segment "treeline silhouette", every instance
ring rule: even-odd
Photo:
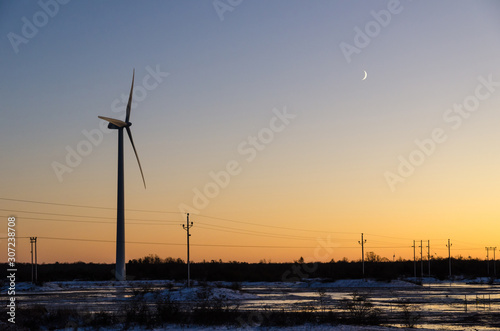
[[[312,278],[321,278],[326,280],[349,279],[363,278],[361,262],[344,260],[327,262],[308,263],[301,258],[291,263],[268,263],[264,261],[259,263],[210,261],[191,263],[191,279],[202,281],[228,281],[232,282],[253,281],[297,281]],[[75,263],[59,263],[38,265],[38,282],[80,280],[95,281],[114,280],[114,264],[102,264],[77,262]],[[126,266],[128,279],[143,280],[161,279],[176,280],[185,280],[187,272],[185,261],[179,258],[175,259],[170,257],[163,259],[154,254],[138,259],[130,260]],[[375,254],[374,258],[365,262],[365,277],[383,281],[414,276],[414,260],[399,260],[394,262],[379,258]],[[472,259],[452,258],[452,275],[468,278],[481,277],[493,277],[493,261],[489,261],[489,272],[486,260]],[[436,258],[431,261],[431,276],[443,280],[449,277],[449,259]],[[17,263],[16,281],[31,281],[32,273],[32,266],[28,263]],[[423,261],[423,277],[429,276],[428,261]],[[416,264],[417,277],[421,276],[421,265],[418,260]],[[6,268],[2,268],[1,275],[2,279],[6,279],[7,273]]]

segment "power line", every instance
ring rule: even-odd
[[[383,235],[379,235],[368,233],[364,233],[370,236],[382,237],[383,238],[395,239],[403,241],[410,240],[407,238],[403,238],[388,236]]]
[[[224,232],[229,233],[233,233],[247,235],[263,237],[278,238],[284,239],[303,240],[309,240],[311,239],[301,238],[293,238],[276,235],[268,234],[263,234],[249,233],[241,231],[227,230],[214,228],[208,227],[202,225],[198,228],[204,229],[208,229],[208,230]]]
[[[44,219],[40,218],[24,217],[23,215],[22,219],[40,221],[49,221],[73,223],[84,223],[105,224],[116,224],[116,221],[107,222],[101,221],[94,221],[74,220],[52,219],[46,218]],[[144,221],[146,222],[127,222],[127,224],[142,225],[155,225],[172,226],[177,224],[179,222],[171,221],[163,221],[165,222],[169,222],[173,224],[155,223],[148,223],[148,221]],[[0,217],[8,217],[8,215],[0,215]],[[136,221],[141,221],[137,219],[136,219]]]
[[[229,227],[212,225],[201,222],[197,222],[205,226],[200,227],[202,228],[227,232],[247,234],[254,235],[260,235],[273,237],[280,238],[292,239],[305,240],[314,240],[318,238],[316,237],[308,237],[292,235],[277,235],[270,233],[266,232],[249,230],[245,230]],[[215,229],[213,228],[209,228],[211,227],[215,227]],[[216,229],[219,228],[221,229]],[[225,230],[228,229],[230,230]]]
[[[207,218],[220,220],[224,221],[237,223],[246,224],[257,226],[268,227],[270,228],[283,229],[295,231],[311,232],[320,233],[325,233],[325,231],[323,230],[314,230],[298,228],[283,227],[279,226],[268,225],[250,222],[243,221],[239,221],[228,219],[209,216],[201,215],[196,215],[199,217],[203,217]],[[346,234],[356,234],[358,233],[350,232],[329,232],[327,233]]]
[[[264,245],[240,245],[218,244],[190,244],[191,246],[206,247],[223,247],[246,248],[263,248],[296,249],[311,249],[319,247],[317,246],[286,246]],[[89,242],[112,243],[116,242],[113,240],[88,239],[80,238],[72,238],[52,237],[48,237],[38,236],[39,239],[52,240],[63,240],[74,241]],[[179,243],[152,242],[151,242],[127,241],[127,244],[140,244],[155,245],[178,246],[185,246],[185,244]],[[327,247],[319,246],[323,248],[340,249],[358,249],[358,247]],[[403,247],[371,247],[374,248],[405,248]],[[29,237],[15,237],[18,238],[31,238]],[[0,239],[8,239],[6,237]]]
[[[467,250],[467,251],[472,250],[484,250],[484,248],[454,248],[454,251]],[[443,250],[445,249],[440,249]]]
[[[321,230],[315,230],[296,228],[284,227],[255,223],[215,217],[211,216],[201,215],[196,215],[197,217],[201,217],[231,222],[251,225],[265,227],[283,229],[295,231],[310,232],[321,233],[325,232]],[[109,210],[116,210],[116,208],[96,206],[84,205],[68,204],[49,202],[45,202],[32,200],[16,199],[0,197],[0,201],[1,200],[30,203],[49,205],[64,206],[70,207],[89,208]],[[148,212],[161,213],[172,213],[177,214],[181,212],[150,210],[125,209],[128,211]],[[332,232],[330,233],[347,234],[358,234],[353,232]]]
[[[371,241],[372,243],[376,243],[383,244],[391,243],[393,242],[386,241],[372,240]]]
[[[99,209],[112,210],[116,210],[116,208],[107,207],[95,206],[84,205],[68,204],[49,202],[36,201],[32,200],[15,199],[0,197],[0,200],[5,200],[9,201],[22,202],[40,204],[50,205],[65,206],[69,207],[90,208]],[[180,212],[166,211],[145,210],[135,209],[127,209],[125,210],[132,211],[144,212],[165,213],[174,213],[176,214]]]
[[[243,221],[204,215],[197,215],[195,216],[205,218],[240,224],[244,224],[269,228],[303,232],[320,233],[325,234],[325,230],[316,230],[297,228],[279,226]],[[116,208],[98,206],[71,204],[21,199],[16,199],[0,197],[0,200],[17,202],[70,207],[99,209],[106,210],[116,210]],[[23,211],[8,209],[0,209],[0,210],[5,211],[20,212],[34,214],[59,216],[68,217],[84,217],[94,219],[115,219],[115,217],[92,216],[65,214],[38,212]],[[129,221],[139,221],[142,223],[128,223],[131,224],[154,225],[172,225],[167,223],[177,223],[177,221],[159,220],[127,219]],[[230,230],[239,231],[244,234],[255,234],[260,233],[266,236],[277,236],[273,233],[250,230],[224,227],[229,230],[211,229],[213,230],[230,232]],[[140,212],[176,214],[181,213],[178,211],[144,210],[138,209],[125,209],[128,211]],[[310,237],[289,235],[282,234],[279,238],[289,239],[314,238]],[[63,221],[70,222],[114,224],[116,222],[83,221],[68,220]],[[475,246],[474,248],[461,248],[455,250],[479,250],[485,248],[478,248],[477,244],[458,241],[465,244]],[[374,234],[368,234],[372,236],[400,240],[405,240],[405,238],[394,237]],[[359,234],[354,232],[327,232],[334,234],[345,234],[354,235]],[[60,220],[44,218],[35,220],[48,221],[62,221]],[[224,228],[223,226],[209,224],[205,224],[208,226]],[[162,222],[158,224],[145,222]],[[36,218],[23,217],[26,219],[34,219]],[[386,243],[382,241],[373,241],[380,243]],[[432,239],[435,240],[442,240],[440,239]]]
[[[471,242],[466,242],[459,240],[454,239],[454,242],[456,242],[464,244],[473,246],[477,246],[477,244],[469,243]]]
[[[0,211],[26,213],[44,215],[49,215],[67,217],[91,218],[94,219],[116,219],[116,217],[90,216],[86,215],[65,214],[61,213],[34,212],[25,210],[5,209],[0,209]],[[310,237],[290,235],[283,235],[277,236],[268,232],[257,231],[253,230],[237,229],[238,228],[225,227],[225,228],[234,230],[239,231],[244,231],[250,233],[258,234],[262,234],[278,238],[287,238],[303,240],[313,240],[318,238],[316,237]],[[146,220],[151,222],[155,221],[160,222],[168,222],[177,223],[177,221],[151,220]],[[100,222],[88,221],[74,221],[72,222],[93,223],[100,223]],[[246,223],[255,225],[259,225],[256,223],[246,222],[242,222],[231,220],[236,223]],[[127,218],[127,220],[134,221],[144,221],[144,219],[139,219]],[[214,224],[200,223],[208,226],[217,227],[221,227],[223,226],[212,225]],[[59,221],[54,219],[39,219],[44,220]],[[202,216],[207,218],[220,219],[214,217]],[[102,223],[107,223],[111,224],[116,222],[101,222]],[[324,232],[320,231],[310,230],[312,232]],[[220,220],[231,221],[226,219],[222,219]],[[134,224],[133,222],[128,224]],[[148,225],[154,225],[153,223]],[[266,226],[265,224],[260,226]],[[231,232],[230,230],[225,232]],[[339,233],[338,231],[333,233]],[[387,237],[385,236],[379,236],[382,237]],[[31,218],[25,217],[27,219]]]
[[[311,240],[318,239],[315,237],[304,237],[288,235],[275,235],[268,233],[259,231],[255,231],[225,227],[201,223],[205,225],[199,226],[200,228],[223,232],[244,234],[245,235],[251,235],[265,237],[280,238],[284,239],[307,240]],[[43,221],[59,222],[68,223],[81,223],[104,224],[116,224],[116,221],[100,221],[78,220],[50,219],[52,218],[42,218],[24,217],[21,218],[28,220]],[[148,220],[132,219],[128,219],[131,220],[142,221],[140,222],[127,222],[127,224],[134,225],[143,225],[170,226],[174,226],[179,223],[176,221],[163,221],[157,220],[163,223],[149,223]],[[6,215],[0,215],[0,217],[9,217]],[[56,214],[61,216],[64,214]],[[115,219],[113,218],[105,218],[108,219]],[[349,240],[348,238],[343,240]]]
[[[204,226],[199,227],[201,228],[224,232],[245,234],[287,239],[306,240],[314,240],[318,237],[311,237],[292,235],[275,235],[268,232],[240,229],[231,227],[208,224],[203,222],[198,222]],[[82,223],[105,224],[116,224],[116,221],[104,222],[106,221],[72,220],[67,220],[48,218],[37,218],[25,217],[23,216],[24,219],[43,221],[69,222]],[[161,220],[151,220],[127,218],[127,221],[140,221],[140,223],[128,222],[126,224],[156,225],[173,225],[178,223],[177,221]],[[109,219],[112,220],[117,218],[115,217],[104,217],[80,215],[64,214],[56,213],[34,212],[22,210],[17,210],[19,212],[24,213],[46,215],[50,215],[66,217],[73,217],[105,219]],[[0,209],[0,211],[10,211],[14,212],[15,210],[11,209]],[[148,222],[161,222],[159,223],[146,223]],[[386,242],[377,241],[380,243],[388,243]],[[347,241],[351,239],[343,239]],[[164,224],[166,223],[173,223],[171,224]]]
[[[286,239],[297,240],[305,240],[309,241],[319,239],[316,237],[306,237],[296,236],[280,235],[276,235],[268,233],[262,232],[257,232],[246,230],[225,230],[223,226],[222,229],[218,228],[213,228],[202,225],[197,227],[200,227],[198,228],[213,230],[213,231],[217,231],[240,234],[257,236],[266,237]],[[336,239],[336,241],[353,241],[350,239]]]
[[[308,229],[287,227],[264,224],[257,223],[217,217],[204,215],[195,215],[198,217],[206,218],[241,224],[245,224],[255,226],[294,231],[317,233],[325,233],[325,230],[314,230]],[[117,210],[115,208],[96,206],[72,204],[57,203],[20,199],[15,199],[0,197],[1,200],[30,203],[61,206],[85,208],[89,208],[109,210]],[[147,212],[177,214],[181,212],[152,210],[129,209],[125,209],[128,211]],[[65,214],[45,213],[39,212],[39,214],[44,214],[57,216],[86,217],[81,215],[71,215]],[[381,235],[369,234],[372,236],[383,237],[391,239],[404,240],[406,239]],[[340,234],[349,234],[356,235],[359,233],[353,232],[329,232],[327,233]],[[110,219],[114,219],[116,218],[96,217],[90,217],[89,218]],[[256,231],[240,229],[243,231],[258,233]],[[139,219],[128,219],[127,220],[143,221]],[[148,220],[151,221],[157,221],[161,222],[163,220]],[[273,235],[270,233],[264,233],[267,235]],[[34,213],[33,211],[28,213]],[[210,226],[216,226],[215,224]],[[0,209],[5,211],[4,209]]]
[[[3,211],[17,213],[27,213],[31,214],[50,215],[56,216],[73,217],[87,218],[100,219],[115,219],[116,221],[116,217],[110,217],[94,216],[82,215],[64,214],[56,213],[38,212],[10,209],[0,209],[0,211]],[[127,218],[127,220],[131,220],[140,221],[144,219],[137,219]],[[147,220],[149,221],[153,221],[164,222],[164,220]],[[170,221],[173,222],[175,221]]]
[[[284,234],[280,235],[276,235],[272,233],[260,231],[243,229],[216,225],[200,222],[199,223],[206,226],[201,226],[201,228],[224,232],[245,234],[250,235],[255,235],[285,239],[308,240],[314,240],[318,237],[291,235]],[[94,216],[80,215],[56,213],[36,212],[23,210],[5,209],[0,209],[0,211],[16,212],[33,214],[61,216],[62,217],[70,217],[89,218],[106,219],[113,220],[117,218],[113,217],[108,217]],[[177,221],[161,220],[135,219],[133,218],[128,218],[127,221],[140,221],[140,223],[126,222],[129,224],[154,225],[170,225],[177,224]],[[28,219],[40,221],[46,221],[69,222],[82,223],[105,224],[114,224],[117,222],[91,221],[87,220],[83,221],[77,220],[64,220],[49,218],[32,218],[23,216],[24,219]],[[382,241],[373,241],[379,243],[389,243]],[[349,239],[335,239],[339,241],[344,240],[351,240]],[[148,223],[146,222],[161,222],[159,223]],[[166,223],[174,223],[172,224],[164,224]]]
[[[276,238],[296,240],[314,240],[318,238],[314,237],[303,237],[297,236],[275,235],[260,231],[240,230],[235,228],[209,225],[199,225],[200,228],[216,231],[231,233],[236,233],[246,235],[251,235],[255,236]],[[43,221],[70,223],[84,223],[114,225],[117,221],[100,221],[78,220],[51,219],[49,218],[40,218],[24,217],[23,215],[22,219],[29,220],[33,220],[38,222]],[[150,223],[146,220],[139,222],[126,222],[131,225],[152,226],[175,226],[179,223],[175,221],[163,221],[163,223]],[[335,239],[335,241],[351,241],[351,239]],[[395,246],[397,247],[390,246],[390,248],[404,248],[407,246]],[[390,242],[374,241],[376,242],[385,244]],[[0,215],[0,217],[8,217],[8,215]],[[386,247],[377,247],[381,249]]]
[[[0,209],[0,211],[15,212],[19,212],[33,214],[48,215],[68,217],[92,218],[99,219],[116,219],[116,217],[89,216],[85,215],[64,214],[58,213],[36,212],[23,210],[7,209]],[[258,231],[239,229],[228,227],[225,228],[240,231],[246,231],[250,233],[258,233],[268,235],[272,234]],[[284,235],[280,238],[285,238],[287,237],[292,238],[294,237],[298,239],[302,236]],[[138,221],[144,221],[141,219],[137,219],[127,218],[127,220]],[[222,227],[216,225],[201,223],[209,226],[218,227]],[[166,222],[161,220],[147,220],[151,221]],[[307,237],[307,239],[316,239],[316,237]],[[177,221],[166,221],[168,222],[173,222],[177,223]],[[101,222],[104,223],[112,223],[110,222]],[[100,223],[98,222],[91,222],[94,223]],[[85,221],[88,222],[90,221]],[[229,232],[231,231],[226,231]]]

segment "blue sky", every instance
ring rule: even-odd
[[[0,196],[63,203],[114,206],[116,178],[116,135],[103,132],[103,140],[60,180],[53,170],[54,161],[64,165],[68,147],[74,150],[86,138],[82,131],[99,129],[99,115],[123,119],[122,94],[128,95],[133,67],[136,71],[136,91],[151,71],[161,71],[161,81],[144,96],[137,94],[137,105],[132,111],[132,130],[149,190],[141,191],[142,182],[130,145],[126,143],[127,206],[133,208],[178,211],[178,205],[192,203],[193,188],[203,188],[210,179],[209,172],[222,170],[230,159],[239,161],[243,171],[200,213],[260,223],[271,214],[275,222],[301,228],[307,215],[315,215],[311,227],[327,231],[342,228],[355,232],[385,233],[390,227],[398,238],[404,231],[394,226],[406,211],[411,219],[425,218],[429,227],[438,221],[417,213],[438,209],[438,217],[459,220],[461,229],[472,221],[459,216],[484,210],[490,219],[498,218],[492,202],[481,196],[493,197],[499,180],[494,174],[499,164],[500,90],[488,97],[459,130],[450,130],[442,115],[446,110],[475,92],[479,76],[500,80],[499,3],[495,1],[380,1],[242,1],[234,7],[226,1],[69,1],[38,27],[38,33],[13,47],[12,34],[23,37],[23,25],[44,19],[44,6],[55,1],[3,1],[0,5],[1,128],[0,133],[2,159]],[[428,138],[435,127],[443,127],[450,138],[392,193],[384,177],[385,171],[397,172],[399,155],[407,156],[415,147],[414,140]],[[238,150],[238,146],[267,126],[275,109],[285,109],[297,117],[249,164]],[[370,40],[348,63],[340,47],[341,43],[355,44],[356,26],[362,30],[375,21],[372,12],[387,11],[393,5],[399,10]],[[408,225],[418,236],[427,234],[414,222]],[[232,7],[220,16],[213,3]],[[465,209],[447,214],[457,203]],[[367,217],[388,225],[381,229]],[[450,236],[438,228],[439,238]],[[121,105],[122,112],[113,112],[113,106]]]

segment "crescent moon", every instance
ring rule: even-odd
[[[362,80],[364,81],[367,77],[367,73],[368,72],[364,71],[364,76]]]

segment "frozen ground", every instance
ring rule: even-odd
[[[286,330],[295,331],[357,331],[382,331],[401,330],[400,328],[377,326],[364,326],[342,325],[333,326],[331,325],[324,326],[312,325],[306,325],[302,326],[274,327],[259,327],[243,328],[240,330],[257,331],[282,331]],[[165,329],[177,331],[205,331],[214,330],[219,331],[234,330],[239,328],[231,327],[191,327],[187,328],[174,325],[169,325],[162,328],[154,329],[152,330],[165,330]],[[434,329],[419,328],[418,330],[423,331],[434,330]],[[141,331],[146,329],[135,328],[130,330]]]
[[[184,283],[169,281],[98,281],[94,282],[80,281],[49,282],[37,287],[27,283],[16,283],[16,299],[20,307],[38,304],[55,309],[71,307],[79,311],[94,311],[119,312],[123,305],[138,299],[152,304],[162,298],[188,305],[201,299],[211,301],[218,300],[237,305],[241,311],[260,311],[264,309],[293,311],[330,309],[337,310],[342,300],[351,299],[354,292],[367,296],[374,305],[387,315],[401,313],[401,299],[417,308],[422,317],[419,327],[430,330],[496,330],[484,321],[491,321],[490,315],[500,317],[500,281],[488,285],[489,279],[462,279],[452,283],[424,277],[422,286],[411,283],[412,279],[387,282],[380,282],[372,280],[349,279],[330,282],[319,279],[297,282],[246,282],[235,284],[228,282],[194,282],[194,287],[186,288]],[[375,327],[306,325],[292,328],[248,328],[252,330],[389,330],[394,328],[384,327]],[[214,330],[214,328],[190,327],[188,330]],[[179,330],[187,329],[179,326],[170,325],[168,329]],[[2,299],[6,298],[6,287],[2,291]],[[226,330],[234,328],[219,327],[215,330]],[[323,304],[318,300],[323,292]]]
[[[263,287],[280,289],[285,288],[422,288],[422,286],[415,284],[412,277],[405,280],[393,280],[389,282],[384,282],[372,280],[354,279],[346,279],[329,282],[319,279],[312,279],[307,281],[289,282],[240,282],[241,288],[254,287]],[[93,287],[126,288],[145,286],[162,286],[183,287],[185,283],[170,281],[142,280],[144,281],[127,281],[123,282],[111,281],[71,281],[47,282],[40,286],[35,286],[28,282],[21,282],[16,284],[16,290],[23,292],[36,291],[36,292],[86,289]],[[491,278],[458,279],[450,283],[450,281],[424,277],[420,278],[423,286],[430,285],[440,285],[461,286],[469,284],[486,285],[490,284]],[[220,287],[230,288],[233,283],[229,282],[203,282],[208,286],[213,288]],[[495,279],[494,284],[500,284],[500,279]],[[201,283],[194,281],[194,286],[200,286]],[[4,293],[8,287],[6,284],[2,289]]]

